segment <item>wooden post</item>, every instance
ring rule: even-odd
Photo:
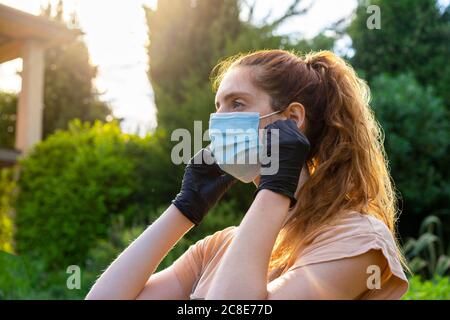
[[[44,49],[41,43],[35,40],[28,40],[23,43],[22,54],[23,64],[21,78],[22,76],[22,86],[18,101],[16,132],[16,149],[25,152],[31,148],[34,144],[42,139],[43,105],[44,60]]]

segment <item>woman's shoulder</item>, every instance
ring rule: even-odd
[[[343,215],[338,219],[332,223],[323,227],[313,240],[311,244],[313,246],[321,246],[334,243],[339,240],[353,239],[356,244],[358,239],[366,241],[371,240],[371,241],[382,240],[390,244],[396,245],[392,233],[383,221],[371,215],[361,213],[354,210]]]
[[[306,246],[293,265],[290,269],[293,269],[312,264],[319,263],[347,258],[353,258],[367,253],[372,250],[379,250],[385,258],[388,267],[385,271],[384,279],[387,279],[393,275],[401,284],[399,288],[401,287],[400,293],[404,293],[408,286],[408,282],[402,266],[401,259],[399,255],[394,237],[387,225],[381,220],[373,216],[354,211],[344,215],[338,220],[322,229],[308,246]],[[396,297],[397,293],[392,295]]]
[[[311,257],[311,259],[322,258],[339,258],[347,256],[354,256],[368,251],[371,249],[377,249],[382,250],[386,257],[394,262],[398,261],[398,256],[396,246],[396,242],[392,233],[386,224],[381,220],[373,216],[355,211],[351,211],[343,215],[336,221],[322,228],[309,245],[304,250],[302,256],[307,257]],[[396,267],[400,264],[395,263]]]

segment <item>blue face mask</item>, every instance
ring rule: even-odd
[[[211,140],[210,149],[216,162],[224,172],[226,172],[245,183],[251,182],[259,175],[261,166],[259,160],[259,124],[260,120],[281,112],[277,111],[261,117],[258,112],[242,112],[220,113],[214,113],[210,115],[209,130],[209,135]]]

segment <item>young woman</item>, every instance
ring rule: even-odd
[[[382,132],[369,107],[370,92],[368,87],[342,59],[327,50],[302,56],[282,50],[263,50],[248,54],[235,56],[221,62],[213,70],[217,114],[233,112],[258,112],[261,117],[258,128],[279,129],[279,171],[274,174],[257,176],[254,181],[257,187],[254,200],[239,226],[231,226],[206,237],[194,244],[167,269],[155,273],[156,268],[168,252],[187,231],[200,223],[209,210],[236,180],[220,170],[216,164],[190,162],[187,166],[180,192],[166,211],[141,234],[103,273],[87,295],[86,299],[400,299],[408,289],[408,282],[403,270],[406,266],[396,239],[395,225],[397,217],[396,198],[383,147]],[[205,156],[205,149],[196,156]]]

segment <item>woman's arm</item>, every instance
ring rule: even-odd
[[[86,297],[86,299],[172,299],[185,298],[181,287],[171,267],[152,275],[162,260],[183,235],[195,225],[199,225],[209,210],[236,181],[233,177],[223,173],[217,164],[205,160],[211,157],[210,151],[202,149],[192,158],[186,167],[180,191],[173,201],[172,205],[133,242],[124,250],[99,278]]]
[[[151,281],[147,282],[162,260],[183,235],[192,228],[194,224],[188,219],[172,204],[158,219],[154,222],[135,240],[124,250],[99,278],[86,297],[86,299],[136,299],[146,284],[151,287]],[[172,294],[165,291],[166,296]],[[175,298],[177,292],[172,292]]]
[[[205,298],[208,299],[266,299],[268,294],[267,287],[267,277],[269,260],[277,236],[287,215],[290,201],[289,198],[269,190],[261,190],[256,196],[254,201],[242,221],[232,242],[226,252],[214,278],[210,288]]]

